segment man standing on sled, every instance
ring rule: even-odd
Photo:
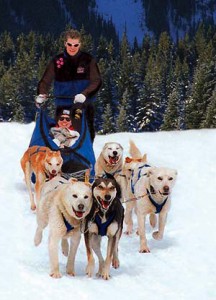
[[[54,81],[54,96],[57,96],[55,100],[55,104],[58,112],[58,108],[71,108],[72,110],[82,108],[84,105],[86,109],[86,116],[92,141],[93,142],[95,136],[94,121],[94,110],[93,103],[95,99],[95,96],[102,84],[101,76],[95,59],[91,55],[80,50],[81,46],[81,34],[76,30],[70,30],[65,32],[64,39],[65,50],[53,58],[48,65],[38,85],[36,101],[36,106],[39,106],[47,100],[48,94],[52,84]]]

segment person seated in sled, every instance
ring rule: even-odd
[[[93,56],[85,52],[81,51],[82,41],[80,32],[72,29],[65,32],[64,37],[64,44],[65,48],[64,52],[57,55],[50,61],[41,79],[38,84],[37,93],[38,95],[35,100],[37,107],[47,100],[49,90],[54,82],[54,90],[55,102],[56,107],[61,107],[76,108],[76,106],[81,109],[84,104],[86,111],[86,116],[92,142],[93,142],[95,136],[94,121],[94,109],[93,104],[96,94],[100,88],[102,83],[100,72],[96,61]]]
[[[72,125],[72,119],[70,110],[66,109],[62,109],[60,110],[59,110],[57,115],[56,118],[57,122],[56,126],[51,128],[50,131],[51,136],[53,137],[53,141],[61,148],[68,147],[70,147],[79,139],[80,135],[78,131],[74,130],[74,129]]]

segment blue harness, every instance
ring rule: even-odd
[[[111,214],[109,218],[108,218],[106,222],[102,223],[101,219],[98,214],[96,214],[95,219],[95,223],[97,224],[98,228],[98,234],[102,236],[105,236],[106,235],[108,226],[112,223],[113,219],[114,219],[115,213]]]
[[[62,213],[63,218],[67,231],[67,233],[74,229],[74,227],[67,221],[63,215]]]
[[[131,182],[130,180],[131,186],[131,190],[134,195],[135,190],[134,192],[134,189],[135,185],[138,180],[139,180],[141,176],[143,176],[147,175],[146,173],[141,175],[141,172],[144,167],[150,167],[150,165],[146,164],[143,165],[138,168],[139,169],[138,174],[137,181],[135,183],[133,182],[134,170],[131,171]]]
[[[162,209],[166,202],[168,198],[168,197],[162,202],[164,203],[159,204],[155,202],[153,198],[152,198],[150,193],[148,189],[147,188],[147,192],[149,199],[154,206],[155,206],[156,210],[155,214],[156,212],[156,214],[161,212]]]

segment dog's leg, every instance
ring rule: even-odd
[[[54,278],[61,278],[62,276],[59,270],[58,250],[58,244],[61,238],[62,237],[59,237],[54,234],[50,233],[49,240],[49,251],[50,263],[50,267],[51,271],[50,272],[50,276]]]
[[[155,214],[156,213],[151,213],[149,216],[150,226],[151,224],[152,228],[156,228],[155,227],[157,223],[157,218]]]
[[[73,232],[73,235],[70,240],[70,247],[68,259],[66,270],[67,270],[67,274],[71,276],[75,276],[75,271],[74,266],[75,258],[78,246],[79,246],[80,241],[81,237],[81,233],[80,230],[78,230]]]
[[[119,231],[116,236],[116,241],[113,253],[112,264],[113,268],[117,269],[118,267],[119,269],[120,264],[118,256],[118,246],[121,234],[121,232]]]
[[[36,206],[34,200],[34,196],[32,192],[31,183],[31,172],[32,174],[31,166],[29,161],[26,161],[26,162],[23,168],[24,172],[25,180],[28,192],[29,192],[30,202],[31,206],[31,210],[35,210],[36,208]]]
[[[159,216],[159,230],[154,232],[153,233],[152,235],[154,239],[159,240],[161,240],[163,237],[166,221],[167,217],[167,213],[166,212],[164,213],[160,213]]]
[[[142,253],[150,253],[150,251],[147,245],[147,241],[145,232],[145,228],[146,216],[147,215],[140,213],[139,209],[137,213],[138,221],[138,229],[140,240],[140,248],[139,252]]]
[[[62,251],[63,255],[67,257],[68,256],[69,248],[68,240],[66,239],[62,239],[61,243]]]
[[[42,236],[44,228],[48,225],[48,216],[45,209],[42,207],[38,207],[37,212],[37,223],[38,225],[35,233],[34,242],[35,246],[38,246],[40,244],[42,240]]]
[[[127,202],[126,205],[125,215],[124,219],[125,223],[127,226],[126,231],[124,233],[128,235],[132,234],[133,230],[133,224],[132,215],[133,209],[135,206],[136,205],[132,202]]]
[[[101,236],[99,235],[93,234],[90,242],[91,242],[92,249],[93,249],[97,257],[98,257],[99,265],[98,271],[96,275],[97,277],[101,277],[102,275],[103,270],[104,266],[104,261],[101,250]]]
[[[44,174],[40,173],[36,174],[35,193],[36,191],[36,200],[37,206],[38,206],[40,199],[41,190],[42,186],[45,181],[45,177]]]
[[[88,263],[86,269],[86,274],[89,276],[87,277],[92,277],[93,275],[94,270],[95,262],[92,251],[91,244],[90,246],[91,242],[91,234],[88,232],[84,234],[85,243],[86,247],[87,257]]]
[[[116,245],[116,235],[114,236],[109,236],[108,239],[107,254],[102,274],[103,279],[108,280],[110,277],[110,267],[113,255],[114,250]]]

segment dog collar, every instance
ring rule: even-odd
[[[149,190],[147,188],[147,194],[149,198],[149,199],[154,206],[155,206],[156,210],[155,214],[156,212],[156,214],[161,212],[161,211],[163,207],[167,201],[168,197],[160,204],[159,204],[153,199]]]

